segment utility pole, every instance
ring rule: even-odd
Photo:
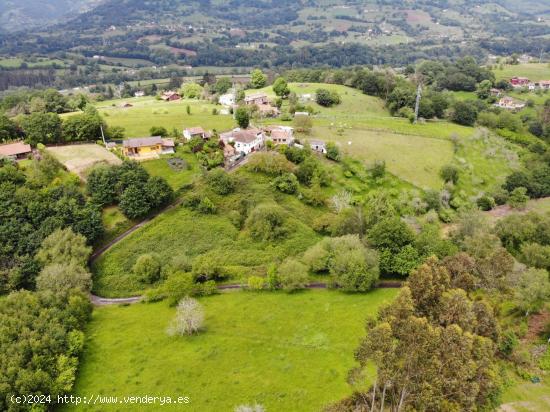
[[[539,63],[542,63],[543,52],[543,48],[541,48],[539,60]]]
[[[418,83],[416,101],[415,105],[414,124],[416,124],[418,120],[419,108],[420,103],[422,94],[422,83],[420,82]]]
[[[102,125],[100,125],[100,128],[103,142],[106,147],[106,142],[103,129]]]

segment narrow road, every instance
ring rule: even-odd
[[[142,300],[142,296],[138,296],[123,298],[105,298],[94,295],[91,295],[90,299],[93,304],[97,306],[101,306],[121,304],[131,304],[139,302]],[[402,282],[398,281],[382,281],[374,288],[399,288],[402,286]],[[222,285],[218,285],[217,288],[219,291],[234,290],[240,290],[247,288],[242,284],[226,284]],[[320,282],[312,282],[305,287],[308,289],[325,289],[328,287],[326,283]]]

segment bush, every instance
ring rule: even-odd
[[[272,182],[273,187],[278,190],[284,193],[290,194],[294,194],[298,191],[299,183],[297,177],[292,173],[286,173],[286,174],[276,177]]]
[[[149,131],[151,136],[154,136],[167,137],[169,134],[166,128],[161,126],[152,126]]]
[[[255,153],[250,159],[246,167],[256,173],[264,173],[271,176],[275,176],[287,173],[291,173],[294,169],[294,165],[290,162],[282,154],[275,152],[263,152],[259,153]]]
[[[492,210],[495,206],[495,201],[492,197],[485,195],[478,198],[476,202],[479,208],[484,211]]]
[[[439,174],[445,183],[450,182],[454,184],[458,183],[459,177],[459,170],[456,166],[452,165],[446,165],[441,168],[441,169]]]
[[[253,209],[246,221],[245,225],[250,232],[251,236],[256,240],[271,241],[284,237],[288,232],[285,226],[285,217],[282,211],[278,206],[269,204],[262,204]]]
[[[197,206],[197,211],[198,211],[203,214],[213,214],[216,212],[216,208],[213,202],[207,197],[203,197]]]
[[[201,305],[195,299],[189,298],[183,298],[179,303],[176,310],[176,315],[167,331],[170,336],[176,336],[191,335],[198,332],[203,327],[204,319],[204,313]]]
[[[527,189],[523,187],[516,187],[510,194],[508,201],[508,203],[512,208],[517,209],[521,209],[525,207],[527,202],[530,198],[525,194],[527,193]]]
[[[82,266],[74,263],[70,264],[53,263],[43,268],[36,280],[36,284],[37,290],[49,290],[56,293],[62,293],[72,289],[76,289],[85,293],[89,293],[92,285],[92,278],[90,273]]]
[[[216,193],[220,195],[226,195],[233,192],[235,189],[235,182],[232,176],[231,176],[226,172],[223,169],[217,168],[208,173],[206,179],[208,184],[212,190]]]
[[[374,179],[384,178],[386,171],[386,166],[385,161],[381,160],[382,161],[379,160],[375,161],[373,166],[371,170],[371,174]]]
[[[294,259],[287,259],[278,267],[278,276],[282,289],[288,292],[299,290],[306,288],[309,280],[307,270],[307,266]]]
[[[265,285],[265,279],[261,277],[257,276],[250,276],[247,281],[247,288],[250,290],[256,291],[264,289]]]
[[[134,265],[132,269],[133,273],[143,282],[148,284],[152,284],[160,279],[161,268],[161,264],[158,255],[151,253],[147,253],[139,256]]]
[[[249,126],[250,120],[250,115],[248,109],[244,107],[239,107],[235,112],[235,119],[240,128],[245,129]]]
[[[293,122],[293,126],[297,132],[305,133],[308,134],[310,133],[313,126],[312,120],[311,120],[310,116],[298,115],[299,116],[295,116]]]
[[[331,160],[338,161],[340,160],[340,152],[339,148],[336,144],[332,142],[328,142],[326,145],[326,151],[327,149],[326,157]]]
[[[326,107],[330,107],[338,104],[341,102],[341,98],[337,92],[332,92],[326,89],[321,88],[316,90],[316,102],[320,105]]]

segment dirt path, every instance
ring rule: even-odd
[[[142,296],[138,296],[123,298],[105,298],[94,295],[91,295],[91,302],[96,306],[101,306],[121,304],[131,304],[139,302],[142,300]],[[400,288],[403,284],[398,281],[380,281],[376,287],[377,288]],[[223,285],[218,285],[217,288],[220,291],[238,290],[245,289],[245,285],[241,284],[227,284]],[[321,282],[312,282],[305,287],[308,289],[324,289],[328,288],[328,284]]]

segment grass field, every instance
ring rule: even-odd
[[[504,65],[502,70],[497,66],[494,71],[497,80],[503,79],[508,80],[515,76],[526,77],[533,81],[544,80],[550,80],[550,67],[548,63],[527,63],[529,64],[509,65]]]
[[[505,391],[502,400],[501,412],[547,412],[550,408],[550,377],[547,376],[542,378],[542,382],[537,384],[525,381],[518,381]]]
[[[236,125],[231,115],[212,115],[212,109],[221,107],[203,101],[193,100],[186,100],[171,102],[159,101],[153,98],[143,98],[139,99],[129,99],[105,102],[101,102],[96,105],[109,126],[121,126],[125,128],[127,137],[141,137],[150,135],[149,129],[153,126],[162,126],[171,131],[175,128],[181,133],[184,128],[200,126],[208,130],[216,130],[221,131],[229,129]],[[134,105],[130,108],[120,108],[121,103],[127,101]],[[191,116],[186,113],[187,104],[191,109]]]
[[[398,292],[394,289],[381,289],[365,294],[345,294],[335,291],[308,291],[296,294],[232,292],[201,299],[205,312],[205,331],[193,337],[168,337],[165,331],[176,310],[163,303],[134,305],[126,307],[107,307],[96,309],[87,330],[87,341],[74,393],[81,396],[96,394],[108,396],[139,395],[190,396],[191,404],[184,407],[165,406],[161,410],[232,411],[237,405],[260,403],[269,411],[319,411],[324,406],[351,394],[352,389],[346,382],[347,373],[354,365],[353,352],[364,333],[364,318],[375,314],[380,305],[389,302]],[[111,408],[98,406],[86,410],[103,411],[120,410],[119,406]],[[140,405],[124,407],[124,410],[140,411]],[[365,385],[371,381],[372,376],[366,376]],[[74,407],[62,410],[79,410]]]
[[[180,152],[177,152],[176,156],[182,158],[189,167],[185,170],[178,171],[171,168],[168,163],[168,157],[163,156],[159,159],[149,160],[140,163],[148,172],[152,176],[157,176],[165,178],[172,188],[176,190],[180,188],[187,183],[191,183],[194,178],[199,172],[199,166],[195,155],[191,154],[184,154]]]
[[[49,147],[47,150],[51,153],[72,172],[76,173],[82,178],[84,178],[86,170],[98,163],[120,164],[121,160],[102,146],[95,144],[79,144],[77,145],[73,145]]]

